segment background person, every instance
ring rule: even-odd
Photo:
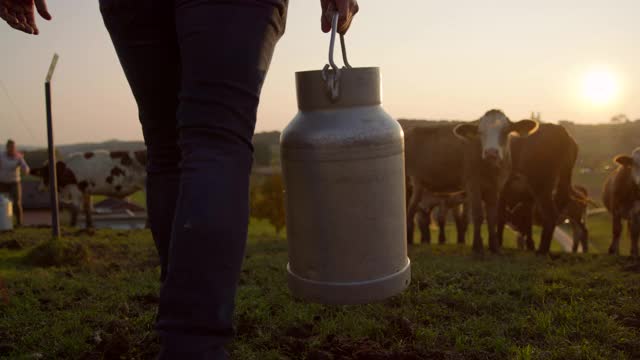
[[[285,29],[288,0],[100,0],[100,10],[139,109],[139,115],[148,152],[147,200],[150,228],[160,256],[162,284],[157,324],[162,344],[160,359],[227,359],[223,347],[233,336],[232,318],[236,291],[246,242],[249,217],[249,179],[253,158],[252,140],[260,94],[275,46]],[[35,9],[45,19],[51,19],[44,0],[0,0],[0,15],[12,28],[38,35],[35,19]],[[321,0],[321,29],[326,32],[330,31],[333,11],[340,12],[339,32],[344,33],[358,9],[357,0]]]
[[[21,180],[21,171],[28,175],[30,168],[24,159],[22,154],[17,151],[15,142],[11,139],[6,142],[6,151],[0,153],[0,193],[4,193],[8,194],[13,204],[13,208],[17,226],[21,226],[23,222],[22,193]]]

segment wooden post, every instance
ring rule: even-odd
[[[53,129],[52,118],[51,95],[51,88],[50,84],[58,59],[58,54],[54,54],[45,81],[45,91],[47,123],[48,156],[49,176],[49,183],[51,210],[52,232],[53,238],[58,238],[61,236],[59,216],[59,205],[57,189],[57,183],[56,162]]]

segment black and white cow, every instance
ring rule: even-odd
[[[86,218],[86,227],[93,227],[91,212],[91,195],[101,195],[109,197],[122,198],[129,196],[145,188],[146,168],[146,150],[136,151],[114,151],[98,150],[96,151],[71,154],[64,159],[56,162],[57,182],[60,201],[70,206],[72,213],[71,225],[75,226],[77,222],[77,216],[81,207],[84,211]],[[48,189],[49,183],[49,175],[48,166],[46,163],[43,167],[31,170],[31,174],[42,178],[41,189]]]

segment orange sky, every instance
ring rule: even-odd
[[[640,118],[640,67],[640,29],[637,22],[640,6],[637,0],[598,1],[580,0],[522,2],[502,0],[486,1],[464,0],[456,1],[406,0],[395,2],[383,0],[361,0],[361,11],[347,37],[350,61],[355,66],[378,66],[382,68],[385,108],[395,117],[472,120],[491,108],[502,108],[514,119],[527,117],[531,111],[541,111],[543,120],[552,121],[567,119],[578,122],[602,122],[619,113],[624,113],[633,119]],[[0,26],[0,41],[3,51],[0,62],[0,139],[11,136],[21,143],[39,145],[45,144],[43,81],[52,53],[56,51],[62,56],[54,78],[54,95],[56,139],[60,143],[141,138],[135,106],[99,15],[96,1],[73,1],[49,0],[54,22],[41,25],[41,37],[29,37]],[[286,34],[278,46],[264,90],[259,113],[258,130],[280,130],[296,113],[294,71],[322,68],[326,61],[328,37],[319,31],[319,0],[292,0]],[[594,105],[584,99],[583,78],[593,68],[604,70],[616,78],[618,95],[606,104]]]

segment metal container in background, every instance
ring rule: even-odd
[[[4,194],[0,194],[0,231],[8,231],[13,229],[13,204]]]
[[[287,231],[289,248],[288,283],[294,296],[316,302],[332,304],[354,304],[378,301],[397,294],[406,288],[410,281],[410,262],[407,256],[403,133],[399,124],[387,114],[381,106],[380,74],[378,68],[352,68],[347,62],[343,36],[341,40],[345,68],[339,69],[333,61],[333,49],[338,18],[334,15],[329,60],[330,64],[321,71],[296,72],[297,93],[299,112],[282,133],[281,142],[281,159],[286,193]]]

